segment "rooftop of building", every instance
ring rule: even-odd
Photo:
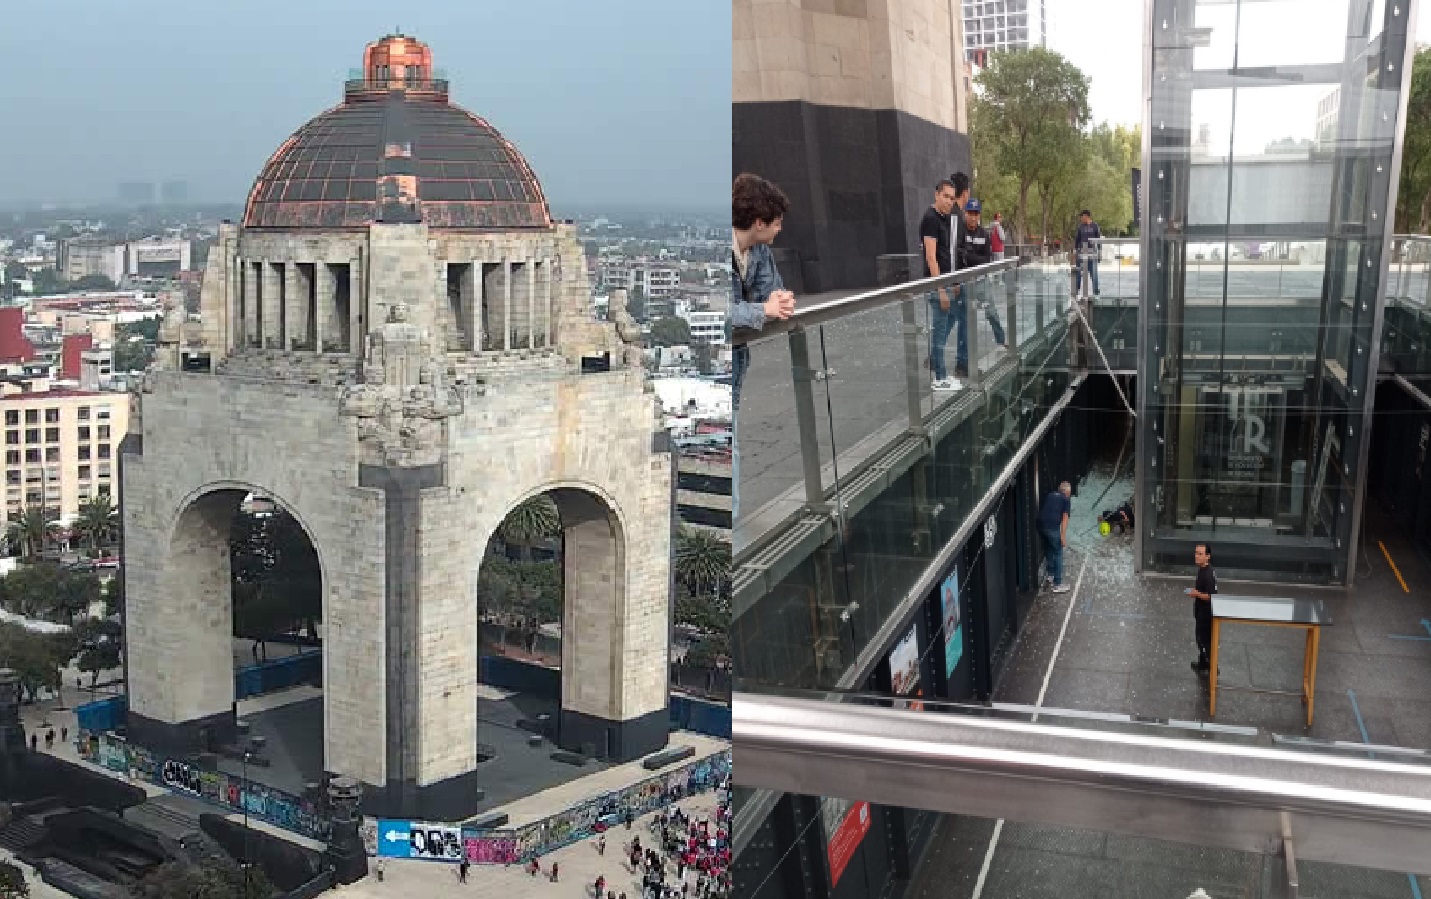
[[[543,192],[529,165],[516,148],[486,121],[449,102],[446,81],[433,77],[430,50],[421,42],[405,35],[389,35],[365,48],[363,75],[346,83],[344,102],[309,121],[278,148],[257,178],[248,197],[243,223],[246,228],[333,229],[365,227],[373,223],[418,223],[441,228],[504,230],[550,227],[552,221]]]
[[[32,402],[82,398],[123,398],[125,395],[112,392],[79,390],[81,389],[51,387],[44,390],[23,391],[11,393],[0,393],[0,403],[15,402]],[[4,387],[14,386],[8,382],[4,382]]]

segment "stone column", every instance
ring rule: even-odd
[[[549,349],[553,344],[554,339],[553,312],[553,295],[555,287],[552,259],[548,256],[543,262],[544,286],[545,319],[544,323],[545,329],[545,339],[544,346]]]
[[[262,316],[260,342],[262,347],[267,348],[271,345],[281,346],[282,310],[282,279],[279,273],[279,264],[265,260],[262,265]]]
[[[361,312],[363,305],[362,257],[349,261],[349,299],[348,346],[351,353],[361,355],[364,350],[364,341],[361,329]]]
[[[504,305],[503,320],[503,349],[508,351],[512,349],[511,305],[512,307],[512,265],[509,259],[503,259],[503,288],[504,292],[503,301]]]
[[[322,353],[324,349],[325,334],[328,329],[328,323],[334,318],[336,290],[336,286],[332,271],[326,262],[320,261],[315,264],[314,283],[315,299],[314,310],[315,318],[314,327],[317,352]]]
[[[255,340],[261,338],[259,331],[263,262],[245,259],[243,288],[244,294],[244,308],[242,329],[243,333],[243,345],[248,346]]]
[[[470,263],[464,289],[465,299],[467,304],[463,311],[468,317],[467,331],[470,345],[469,349],[473,352],[480,352],[483,348],[482,308],[483,298],[483,263],[479,260],[474,260]]]
[[[283,287],[283,310],[281,320],[281,335],[283,350],[292,351],[297,336],[297,342],[301,342],[303,335],[302,327],[303,319],[298,309],[305,303],[301,288],[297,262],[289,261],[284,264]]]
[[[532,350],[535,346],[536,316],[536,278],[535,257],[529,257],[524,264],[527,275],[527,303],[528,329],[527,348]]]

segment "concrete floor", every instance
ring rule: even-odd
[[[1270,733],[1431,749],[1431,635],[1421,622],[1431,616],[1431,570],[1374,506],[1368,508],[1365,546],[1354,590],[1309,592],[1327,602],[1335,625],[1323,630],[1313,726],[1307,728],[1300,698],[1237,689],[1299,690],[1303,638],[1295,631],[1261,627],[1224,627],[1217,717],[1209,720],[1207,683],[1188,668],[1196,653],[1190,601],[1181,592],[1189,583],[1133,575],[1131,536],[1098,536],[1095,515],[1132,494],[1126,476],[1110,487],[1104,501],[1094,503],[1112,478],[1112,458],[1097,466],[1075,496],[1064,578],[1078,587],[1067,595],[1040,594],[996,689],[996,700],[1034,705],[1052,656],[1057,655],[1043,706],[1256,726]],[[911,899],[942,897],[1187,897],[1200,887],[1212,898],[1271,896],[1272,863],[1260,856],[1103,834],[1005,822],[995,842],[993,821],[945,815],[906,894]],[[1406,874],[1301,862],[1304,896],[1415,897],[1431,893],[1431,877],[1414,883]],[[1377,543],[1381,541],[1407,583],[1404,591]],[[1071,602],[1072,610],[1062,644],[1057,639]],[[1276,588],[1256,592],[1286,596]],[[987,864],[982,890],[975,888]]]
[[[538,713],[558,714],[555,705],[533,696],[500,690],[484,685],[479,700],[478,741],[494,752],[490,759],[479,764],[479,784],[487,793],[478,810],[483,812],[607,769],[608,765],[593,760],[580,767],[552,760],[551,754],[560,748],[546,740],[537,748],[526,744],[530,732],[517,726],[520,720],[533,720]],[[240,708],[241,717],[250,723],[252,734],[267,737],[265,755],[272,762],[268,768],[249,766],[249,778],[288,792],[301,794],[306,782],[321,780],[323,765],[323,720],[321,692],[307,687],[285,692],[296,701],[259,708]],[[241,774],[242,762],[222,758],[219,768],[231,774]]]

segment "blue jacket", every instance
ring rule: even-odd
[[[1101,230],[1096,222],[1091,222],[1086,225],[1079,223],[1076,233],[1075,249],[1092,248],[1092,239],[1102,239]]]
[[[774,291],[783,289],[783,284],[775,264],[771,248],[764,244],[757,244],[749,249],[746,277],[743,282],[738,269],[732,258],[732,291],[727,322],[727,339],[736,328],[761,330],[765,322],[764,304]]]

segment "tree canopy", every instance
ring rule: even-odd
[[[266,640],[301,628],[314,637],[322,614],[322,575],[316,550],[300,524],[286,511],[276,509],[262,514],[237,513],[230,532],[231,572],[233,580],[234,623],[236,636],[255,641],[255,650]]]
[[[1398,233],[1427,233],[1431,228],[1431,47],[1420,48],[1415,55],[1406,115],[1402,163],[1397,201],[1395,226]]]
[[[688,322],[681,318],[674,316],[669,316],[658,319],[652,323],[650,334],[653,345],[666,347],[681,345],[687,345],[691,343],[691,334]]]
[[[983,202],[987,221],[993,211],[1004,211],[1015,241],[1052,240],[1072,234],[1079,211],[1087,207],[1108,236],[1128,231],[1132,222],[1131,171],[1141,159],[1141,129],[1102,124],[1089,129],[1088,78],[1059,54],[1040,48],[990,55],[988,67],[977,76],[981,94],[971,106],[970,131],[975,173],[973,194]]]
[[[19,678],[22,692],[33,702],[39,689],[44,688],[58,690],[61,685],[61,670],[78,653],[78,642],[72,633],[44,634],[31,631],[20,625],[9,622],[0,622],[0,666],[15,670]]]

